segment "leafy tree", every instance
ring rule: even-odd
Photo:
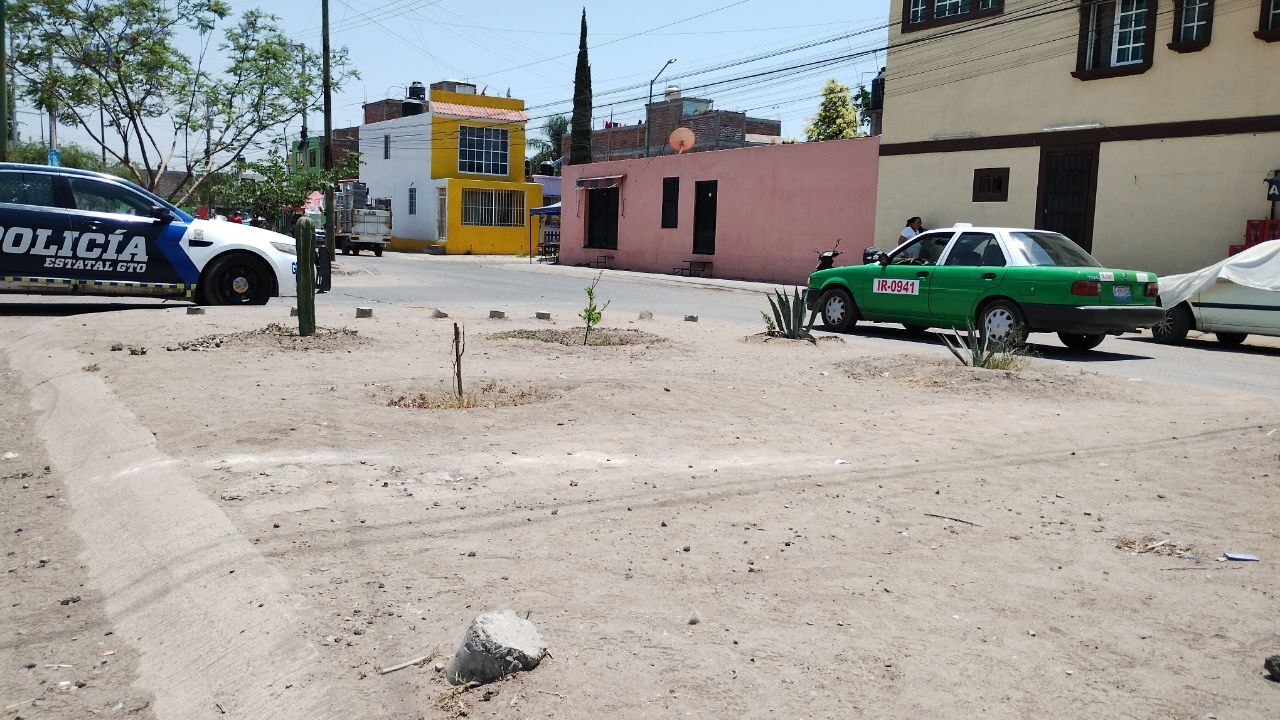
[[[865,84],[860,86],[853,92],[852,101],[856,111],[858,119],[859,135],[864,135],[870,132],[870,128],[871,116],[870,112],[871,98],[871,92]]]
[[[859,137],[859,115],[854,101],[851,96],[849,87],[832,78],[828,80],[823,89],[823,97],[817,113],[806,128],[806,137],[809,142]]]
[[[24,95],[42,109],[55,108],[59,121],[80,128],[138,183],[154,191],[167,170],[184,171],[183,183],[169,197],[181,204],[219,172],[230,169],[243,154],[264,148],[276,134],[273,130],[320,104],[320,56],[290,39],[276,16],[253,9],[232,20],[229,4],[223,0],[9,0],[14,70],[25,80]],[[193,58],[179,51],[173,42],[181,30],[197,34],[199,53]],[[344,49],[333,58],[335,88],[354,75]],[[226,69],[215,71],[206,64],[212,52]],[[100,132],[96,108],[105,110],[106,132]]]
[[[99,153],[72,143],[62,143],[59,149],[61,154],[61,165],[65,167],[110,173],[124,177],[130,177],[129,170],[116,164],[103,163]],[[8,147],[8,156],[10,162],[44,165],[47,161],[48,146],[38,142],[18,142]]]
[[[592,126],[592,95],[590,66],[588,62],[587,39],[587,25],[584,7],[581,18],[580,43],[575,74],[569,164],[584,164],[592,162],[591,144]]]
[[[287,209],[302,206],[313,192],[324,190],[327,184],[359,175],[359,153],[348,153],[341,156],[341,164],[328,171],[310,168],[290,167],[288,159],[277,151],[273,152],[264,160],[236,162],[232,167],[234,171],[220,176],[212,185],[210,194],[217,205],[245,210],[256,216],[265,218],[267,226],[284,229],[284,215]]]
[[[549,118],[543,127],[544,138],[535,138],[528,141],[538,151],[531,157],[531,165],[535,169],[543,163],[551,162],[561,156],[564,136],[569,133],[570,120],[561,114]]]

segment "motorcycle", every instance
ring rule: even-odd
[[[838,249],[841,243],[841,239],[837,239],[835,245],[831,250],[821,251],[816,248],[813,250],[818,256],[818,263],[814,271],[829,269],[833,267],[836,258],[842,254]]]

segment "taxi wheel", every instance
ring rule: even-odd
[[[272,296],[272,273],[268,266],[257,257],[246,253],[230,253],[217,257],[204,272],[200,284],[205,305],[265,305]]]
[[[1220,332],[1216,332],[1215,335],[1218,342],[1225,346],[1237,346],[1243,343],[1247,337],[1247,333]]]
[[[928,328],[924,326],[909,324],[903,324],[904,329],[906,330],[907,334],[914,336],[925,336],[928,332]]]
[[[989,341],[1017,348],[1026,342],[1028,334],[1025,318],[1016,304],[1011,301],[1000,299],[985,305],[978,313],[978,328]]]
[[[1105,334],[1082,334],[1059,332],[1058,336],[1060,340],[1067,348],[1077,351],[1087,351],[1096,348],[1105,338]]]
[[[1151,328],[1152,337],[1157,343],[1175,345],[1183,344],[1188,333],[1194,326],[1194,319],[1190,310],[1185,304],[1180,304],[1165,311],[1164,319]]]
[[[859,315],[851,295],[848,291],[842,288],[833,288],[825,292],[819,300],[824,325],[828,331],[839,332],[848,332],[858,321]]]

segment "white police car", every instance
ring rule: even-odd
[[[205,304],[265,304],[272,297],[296,294],[296,246],[293,238],[263,229],[226,222],[197,219],[127,180],[106,174],[66,168],[0,163],[0,292],[183,297]]]

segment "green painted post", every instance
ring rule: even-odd
[[[295,234],[297,254],[297,272],[296,276],[299,335],[305,337],[313,335],[315,331],[315,261],[316,257],[315,238],[315,226],[312,220],[304,216],[295,223]]]

